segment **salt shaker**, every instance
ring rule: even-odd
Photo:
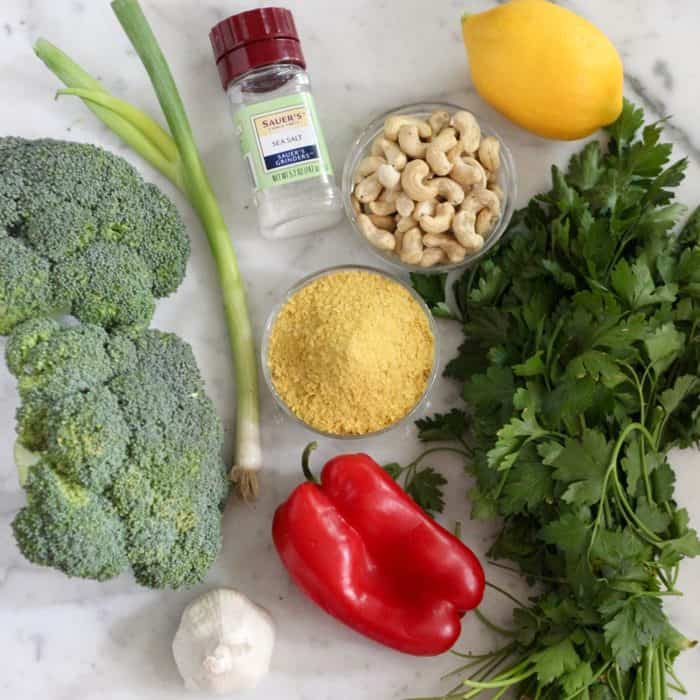
[[[242,12],[222,21],[211,30],[210,37],[222,85],[227,94],[241,145],[241,151],[251,178],[261,234],[267,238],[277,239],[306,234],[328,228],[340,221],[343,215],[341,197],[335,181],[329,156],[316,110],[300,42],[291,12],[283,8],[270,7]]]

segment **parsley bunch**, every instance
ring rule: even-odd
[[[465,273],[454,288],[466,339],[445,374],[463,381],[472,457],[467,466],[478,480],[470,493],[473,518],[501,518],[502,525],[490,552],[492,558],[512,560],[541,593],[515,608],[513,637],[501,650],[468,660],[478,671],[457,686],[455,698],[501,698],[511,689],[527,700],[665,700],[670,690],[683,691],[672,670],[675,657],[693,644],[672,627],[663,610],[663,597],[675,594],[680,562],[700,553],[700,541],[688,523],[688,513],[674,502],[674,473],[666,455],[671,447],[695,445],[700,439],[700,210],[693,213],[679,234],[673,231],[686,209],[675,201],[672,189],[683,180],[686,159],[669,164],[671,145],[660,141],[662,123],[643,125],[643,112],[627,102],[619,120],[609,128],[608,149],[593,141],[571,159],[567,172],[552,167],[552,188],[516,214],[505,241],[487,259]],[[413,281],[442,316],[445,312],[443,289],[421,277]],[[431,429],[439,434],[442,422],[436,417]]]

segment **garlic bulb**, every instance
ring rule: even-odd
[[[274,626],[271,616],[263,609],[235,590],[222,588],[208,592],[188,605],[182,615],[180,625],[173,641],[173,652],[176,664],[187,688],[222,694],[254,688],[269,669],[275,636]]]

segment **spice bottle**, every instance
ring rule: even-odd
[[[335,183],[330,160],[317,115],[301,46],[291,12],[283,8],[271,7],[242,12],[222,21],[211,30],[210,37],[222,85],[228,96],[244,159],[251,177],[261,234],[268,238],[284,238],[329,228],[342,218],[341,197]]]

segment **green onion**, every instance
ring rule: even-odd
[[[229,232],[209,181],[175,82],[155,36],[137,0],[114,0],[112,8],[148,73],[170,129],[169,134],[153,119],[135,107],[115,97],[64,53],[44,39],[39,39],[34,47],[36,54],[67,87],[58,93],[79,96],[99,119],[183,192],[196,212],[206,233],[217,267],[234,361],[237,394],[236,453],[231,478],[238,483],[243,497],[248,500],[256,498],[258,490],[257,472],[262,464],[259,422],[259,403],[256,355],[244,288]]]

